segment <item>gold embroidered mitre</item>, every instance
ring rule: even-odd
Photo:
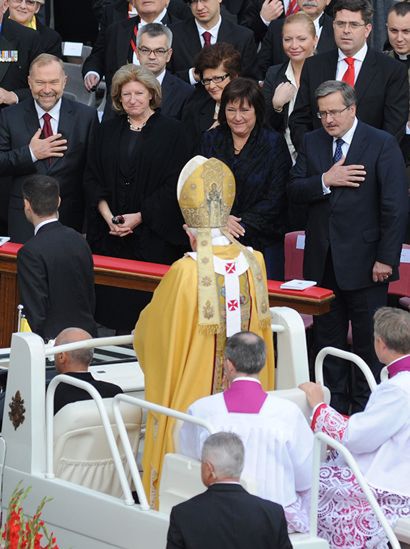
[[[221,233],[232,243],[236,244],[244,254],[251,270],[255,286],[258,315],[260,324],[265,325],[270,324],[269,304],[266,285],[262,276],[260,267],[253,253],[239,243],[227,230],[228,219],[235,197],[235,179],[230,169],[222,162],[214,158],[208,159],[201,156],[196,156],[189,161],[182,170],[178,182],[178,201],[187,226],[197,230],[198,309],[199,329],[207,333],[219,333],[222,329],[219,307],[215,270],[214,272],[211,229],[220,229]]]
[[[222,162],[214,158],[208,160],[202,157],[196,156],[185,167],[181,174],[181,178],[185,179],[182,186],[179,198],[179,204],[186,223],[190,228],[221,228],[227,225],[229,214],[235,198],[235,179],[229,168]]]

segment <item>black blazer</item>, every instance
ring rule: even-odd
[[[377,128],[386,130],[400,140],[403,136],[408,118],[409,102],[409,87],[406,67],[397,61],[381,53],[369,48],[363,63],[355,85],[355,89],[357,100],[357,116],[360,120]],[[321,126],[321,121],[316,117],[317,103],[313,93],[323,81],[335,79],[338,59],[338,49],[331,51],[311,57],[305,61],[302,72],[300,86],[294,110],[289,121],[292,139],[296,149],[300,149],[304,133]]]
[[[188,139],[193,145],[195,150],[199,145],[202,133],[208,130],[212,125],[214,121],[215,107],[215,100],[211,97],[203,86],[200,83],[195,85],[193,94],[187,102],[183,112],[182,119]]]
[[[76,231],[56,221],[45,225],[19,251],[17,257],[17,276],[21,302],[32,330],[47,340],[56,337],[61,330],[73,326],[81,328],[96,336],[96,327],[93,316],[95,306],[93,261],[90,249],[84,238]]]
[[[4,16],[2,24],[2,31],[0,35],[0,51],[6,51],[17,50],[19,59],[15,62],[10,62],[0,63],[0,86],[8,91],[12,91],[16,93],[20,101],[29,96],[30,94],[27,80],[29,67],[34,58],[42,52],[39,36],[37,32],[22,25]],[[1,108],[6,105],[0,105]]]
[[[77,387],[63,383],[60,383],[55,390],[54,401],[54,414],[55,414],[66,405],[74,402],[87,400],[91,400],[89,393]],[[119,386],[111,383],[95,379],[90,372],[68,372],[64,374],[89,383],[100,393],[102,398],[111,398],[118,394],[123,392]]]
[[[258,61],[259,77],[263,80],[266,72],[270,66],[283,63],[288,60],[283,50],[282,39],[282,31],[285,19],[280,18],[271,22],[268,28],[258,53]],[[332,50],[336,47],[333,30],[333,19],[329,16],[323,13],[322,18],[322,31],[317,46],[317,53],[323,53]]]
[[[37,173],[48,175],[56,178],[60,186],[60,194],[62,201],[60,208],[60,222],[81,231],[84,219],[84,203],[83,178],[89,141],[92,131],[98,123],[95,109],[63,97],[61,107],[58,130],[68,141],[68,148],[63,157],[54,159],[49,164],[48,159],[33,162],[30,155],[29,144],[31,139],[39,127],[39,122],[33,99],[28,99],[18,104],[3,110],[0,116],[0,174],[14,176],[10,191],[9,214],[9,234],[14,242],[26,242],[33,234],[33,227],[27,221],[24,214],[21,191],[22,183],[27,175]]]
[[[374,128],[359,121],[345,161],[345,165],[360,164],[365,166],[366,178],[359,188],[341,187],[332,187],[330,194],[323,195],[321,177],[332,165],[332,138],[322,128],[304,135],[303,147],[291,172],[291,182],[289,186],[289,197],[294,203],[308,204],[308,217],[304,258],[304,275],[306,279],[317,281],[321,286],[327,255],[330,248],[337,284],[343,290],[355,290],[373,286],[372,273],[374,262],[378,261],[393,267],[393,275],[389,280],[396,280],[407,215],[407,184],[403,158],[396,140],[388,133]]]
[[[193,16],[191,19],[183,21],[171,26],[173,34],[173,54],[169,66],[169,70],[189,82],[188,72],[190,68],[194,66],[195,58],[202,48],[196,24]],[[241,54],[242,76],[252,76],[255,74],[256,56],[256,47],[252,31],[235,24],[223,17],[216,42],[224,42],[232,44]]]
[[[162,91],[161,112],[163,115],[178,119],[181,119],[184,107],[194,91],[193,87],[174,75],[167,71],[166,72],[161,87]]]
[[[37,24],[37,31],[40,37],[40,43],[42,51],[56,56],[62,59],[62,40],[60,34],[53,29],[43,24],[37,19],[36,26]]]
[[[278,113],[273,108],[272,99],[276,89],[280,83],[289,82],[289,81],[285,74],[288,67],[289,61],[285,62],[285,63],[273,66],[268,69],[262,89],[265,101],[266,109],[266,123],[274,129],[282,133],[286,130],[288,123],[288,109],[289,105],[288,103],[284,105],[282,112]]]
[[[241,486],[237,484],[213,484],[205,492],[196,496],[191,499],[176,506],[171,511],[167,542],[167,549],[251,549],[291,549],[292,546],[287,532],[287,524],[282,506],[250,494]]]
[[[116,22],[128,19],[128,3],[124,0],[112,1],[109,5],[96,7],[93,7],[100,24],[100,30],[105,29],[110,25]],[[188,5],[182,0],[170,0],[167,9],[168,13],[173,17],[180,20],[191,17],[192,13]]]

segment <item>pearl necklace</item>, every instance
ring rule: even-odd
[[[148,118],[141,126],[137,126],[133,124],[129,116],[127,116],[127,122],[128,120],[130,130],[136,132],[141,132],[141,131],[146,125]]]

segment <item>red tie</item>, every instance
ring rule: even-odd
[[[286,17],[292,14],[297,13],[300,9],[300,8],[297,3],[297,0],[291,0],[289,3],[286,13]]]
[[[202,36],[204,40],[204,47],[207,47],[211,45],[211,38],[212,36],[210,32],[206,31],[202,33]]]
[[[347,63],[348,67],[346,71],[343,76],[342,81],[348,84],[353,87],[354,87],[355,81],[355,73],[354,62],[354,58],[350,57],[347,57],[343,60]]]
[[[52,117],[49,113],[45,113],[42,118],[43,118],[44,122],[42,132],[42,138],[47,138],[53,135],[53,133],[50,121]]]
[[[133,35],[130,40],[130,44],[133,51],[136,55],[137,46],[136,43],[137,41],[138,27],[139,26],[135,25],[133,31]]]

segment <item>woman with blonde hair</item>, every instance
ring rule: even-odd
[[[189,244],[182,228],[183,222],[176,198],[176,187],[179,173],[190,156],[181,122],[160,115],[161,90],[160,85],[154,75],[143,67],[130,64],[122,67],[115,73],[111,87],[112,105],[118,116],[103,122],[97,130],[93,146],[90,152],[85,181],[91,208],[87,231],[87,238],[94,253],[116,257],[169,264],[178,258]],[[135,324],[139,311],[147,302],[146,293],[142,301],[139,292],[105,287],[102,292],[97,286],[97,303],[96,318],[101,324],[121,331],[131,329]]]

